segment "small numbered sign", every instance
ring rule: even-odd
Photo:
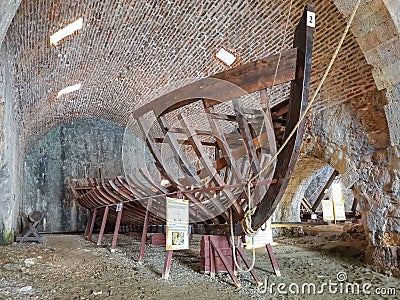
[[[122,203],[118,203],[120,204],[117,204],[116,208],[116,212],[118,212],[122,210],[123,203],[122,205]]]
[[[315,27],[315,13],[310,11],[307,11],[307,18],[306,22],[308,27],[316,28]]]

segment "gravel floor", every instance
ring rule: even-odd
[[[196,299],[305,299],[365,299],[400,299],[399,295],[377,295],[396,291],[400,295],[400,279],[374,272],[362,263],[365,241],[355,240],[342,241],[337,231],[328,230],[323,232],[311,232],[301,237],[280,239],[274,248],[282,273],[282,277],[276,277],[273,273],[265,250],[258,250],[255,267],[257,274],[268,287],[258,288],[248,273],[238,275],[242,289],[236,288],[227,274],[218,274],[215,280],[200,272],[200,237],[196,236],[191,242],[190,250],[175,251],[169,280],[162,280],[161,275],[165,254],[165,247],[148,246],[146,249],[145,262],[141,264],[136,263],[140,239],[120,234],[116,253],[111,254],[109,250],[112,236],[106,234],[104,246],[99,247],[78,235],[46,235],[46,245],[30,243],[13,245],[0,247],[0,299]],[[357,285],[360,290],[358,294],[350,288]],[[315,285],[316,291],[308,290],[311,284]],[[366,288],[367,295],[363,294],[362,286]],[[347,283],[351,284],[346,292]],[[247,255],[251,261],[250,251]]]

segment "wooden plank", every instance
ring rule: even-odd
[[[196,186],[201,182],[200,177],[193,171],[192,166],[186,156],[183,152],[178,142],[173,134],[169,134],[168,131],[169,125],[167,120],[165,116],[159,116],[157,119],[165,135],[165,138],[170,146],[170,147],[174,154],[177,161],[183,172],[186,179],[192,184]]]
[[[164,266],[162,274],[162,278],[166,280],[169,278],[169,275],[171,267],[172,262],[173,250],[167,250],[166,252],[166,256],[164,264]]]
[[[277,72],[275,77],[276,66],[279,60],[279,55],[274,55],[249,63],[228,70],[214,75],[209,78],[205,78],[164,95],[139,108],[133,113],[133,117],[137,119],[149,111],[153,110],[156,116],[159,116],[183,106],[194,102],[198,99],[219,99],[211,104],[214,104],[226,101],[272,86],[273,83],[280,84],[292,80],[295,76],[297,48],[282,51],[281,58]]]
[[[209,106],[204,103],[206,113],[211,129],[213,133],[217,138],[217,142],[219,149],[223,152],[224,160],[230,168],[226,169],[225,179],[224,177],[223,181],[226,185],[227,172],[231,172],[233,176],[239,184],[245,181],[245,179],[236,164],[236,161],[221,128],[216,120],[214,120],[215,110],[213,106]],[[247,193],[244,193],[245,198],[247,199]],[[244,216],[240,215],[239,217],[241,218]],[[239,202],[237,205],[241,205]]]
[[[325,192],[332,184],[336,177],[339,173],[337,170],[334,170],[329,178],[322,189],[321,190],[318,197],[314,203],[312,207],[312,211],[314,211],[314,213],[323,199],[325,194]]]
[[[148,230],[149,223],[150,217],[150,210],[152,207],[152,198],[150,198],[147,205],[145,218],[143,228],[141,239],[141,244],[140,248],[138,261],[141,262],[143,261],[144,257],[145,250],[145,246]]]
[[[285,107],[283,107],[279,110],[273,113],[272,115],[272,119],[275,120],[276,120],[281,117],[287,114],[289,109],[288,105],[287,107],[286,105]]]
[[[211,106],[206,106],[205,104],[205,109],[211,129],[213,133],[217,138],[217,142],[219,149],[223,152],[224,160],[235,178],[239,184],[245,180],[242,174],[236,165],[236,161],[225,136],[218,122],[217,122],[212,118],[215,114],[215,109]],[[223,168],[217,169],[218,171]]]
[[[225,184],[222,178],[220,177],[211,160],[202,148],[200,141],[198,137],[185,116],[181,114],[179,117],[182,126],[186,132],[188,139],[192,142],[192,146],[194,151],[198,157],[208,175],[216,186],[224,186]],[[234,196],[230,190],[222,190],[222,191],[233,205],[234,209],[238,215],[243,215],[243,210],[241,206],[237,202]],[[228,218],[226,210],[229,207],[224,207],[217,201],[213,202],[220,211],[224,212],[223,215]]]
[[[214,240],[210,236],[210,243],[214,252],[218,255],[229,274],[234,283],[236,287],[240,288],[241,286],[235,274],[234,274],[232,266],[231,267],[223,254],[219,248],[218,245],[216,245]],[[215,258],[215,255],[214,256]]]
[[[303,205],[305,209],[311,210],[312,208],[312,206],[309,202],[304,196],[301,203]]]
[[[214,110],[213,112],[209,112],[209,115],[213,117],[215,119],[228,121],[232,122],[236,122],[236,116],[234,115],[229,115],[220,113],[216,113]],[[208,108],[212,106],[206,105],[209,107]]]
[[[139,118],[138,121],[139,126],[146,140],[146,143],[155,161],[155,164],[157,168],[163,177],[169,181],[172,186],[176,188],[176,184],[174,178],[170,177],[173,176],[165,170],[165,168],[162,163],[163,159],[159,149],[155,143],[154,138],[147,127],[147,122],[142,120],[143,119]],[[155,119],[151,121],[155,122]]]
[[[210,147],[214,147],[216,146],[215,142],[213,142],[201,141],[202,145]],[[155,137],[154,140],[157,143],[167,143],[166,139],[164,138],[159,137]],[[185,140],[177,139],[177,142],[181,145],[191,145],[189,141],[187,140]]]
[[[236,113],[236,118],[239,126],[239,130],[243,140],[243,142],[246,147],[247,153],[251,159],[250,163],[251,163],[253,173],[256,174],[260,171],[261,167],[257,153],[253,143],[253,137],[250,130],[250,127],[244,114],[242,110],[241,111],[241,106],[238,100],[234,99],[232,102]]]
[[[107,206],[104,211],[102,221],[101,227],[98,238],[97,245],[101,245],[103,236],[104,234],[105,226],[107,221],[109,210],[109,206]]]
[[[115,251],[118,237],[120,224],[122,215],[123,207],[123,205],[119,211],[118,211],[117,215],[117,219],[115,225],[115,226],[112,243],[111,248],[111,253],[114,253]]]

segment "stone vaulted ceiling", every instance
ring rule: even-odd
[[[32,1],[23,0],[7,33],[5,43],[9,64],[14,76],[14,98],[18,114],[20,130],[20,145],[23,152],[46,132],[59,123],[78,118],[102,118],[124,126],[128,120],[131,112],[144,103],[151,101],[159,88],[180,80],[198,79],[226,69],[213,56],[222,46],[236,53],[239,65],[278,52],[291,46],[294,27],[307,1],[294,1],[288,18],[290,1],[197,1],[193,0],[169,1],[52,1],[48,0]],[[313,110],[324,109],[335,103],[349,101],[376,89],[371,73],[371,69],[366,63],[355,39],[349,35]],[[331,0],[315,1],[317,17],[313,60],[312,87],[320,80],[345,27],[345,21]],[[75,34],[66,38],[56,46],[49,45],[49,36],[79,17],[83,17],[83,28]],[[56,98],[57,91],[77,83],[82,83],[81,90]],[[282,89],[271,93],[274,98],[286,96]],[[285,35],[286,20],[290,21]]]

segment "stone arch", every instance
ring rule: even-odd
[[[400,146],[400,136],[398,124],[398,120],[395,116],[400,110],[399,102],[400,96],[400,75],[399,71],[400,59],[400,2],[393,0],[382,0],[380,1],[366,1],[366,3],[361,4],[355,17],[350,29],[366,59],[367,63],[373,67],[373,77],[378,90],[385,92],[387,104],[384,107],[386,113],[386,117],[389,124],[388,128],[390,135],[392,146]],[[349,0],[335,0],[334,3],[343,16],[346,18],[352,13],[355,1]]]
[[[291,178],[287,189],[279,205],[275,214],[275,219],[281,221],[296,222],[300,222],[300,204],[303,197],[306,189],[315,175],[320,170],[326,166],[325,162],[317,158],[313,157],[307,157],[299,160],[296,165],[295,169]]]

